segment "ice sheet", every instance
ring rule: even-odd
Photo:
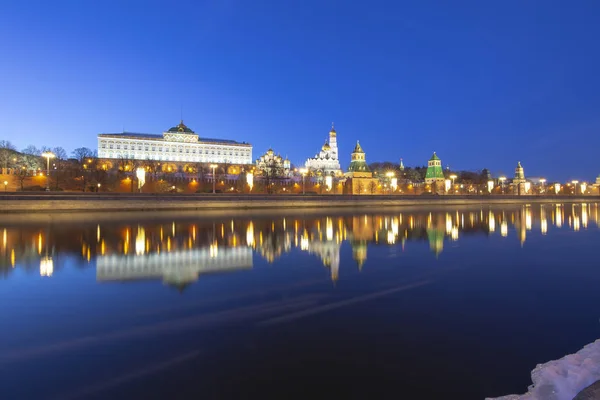
[[[560,359],[547,362],[543,364],[538,364],[532,372],[532,380],[533,384],[529,387],[529,391],[522,395],[511,395],[500,397],[493,399],[488,397],[488,400],[572,400],[582,390],[600,379],[600,339],[587,345],[576,353],[568,355]]]

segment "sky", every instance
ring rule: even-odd
[[[177,124],[180,118],[201,136],[251,142],[255,159],[271,147],[298,165],[317,153],[327,138],[331,123],[335,122],[342,166],[347,169],[355,143],[359,139],[369,162],[404,160],[405,166],[425,165],[434,150],[452,170],[490,169],[494,175],[511,174],[520,160],[527,176],[543,176],[551,180],[594,180],[600,173],[600,2],[593,0],[415,1],[237,0],[181,1],[93,0],[51,1],[1,0],[0,5],[0,139],[11,140],[20,150],[28,145],[64,147],[69,152],[78,147],[97,148],[97,134],[123,132],[160,133]]]

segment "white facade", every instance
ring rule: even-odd
[[[252,164],[252,145],[231,140],[211,139],[200,139],[198,135],[182,123],[160,134],[144,134],[134,133],[98,134],[98,157],[105,159],[115,159],[124,158],[138,160],[147,160],[181,162],[221,163],[240,164]]]
[[[321,171],[325,175],[341,175],[342,172],[338,156],[337,137],[333,124],[331,130],[329,133],[329,139],[322,147],[321,151],[312,158],[308,159],[305,164],[306,168],[312,171]]]
[[[115,281],[160,278],[167,282],[178,281],[192,282],[198,279],[199,275],[218,272],[225,272],[242,269],[249,269],[253,267],[252,249],[248,247],[222,247],[217,250],[210,248],[204,248],[160,253],[121,255],[117,254],[97,257],[96,265],[97,281]]]

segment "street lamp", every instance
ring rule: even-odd
[[[55,157],[55,156],[52,152],[48,151],[46,151],[41,155],[47,159],[47,167],[46,186],[46,191],[50,191],[49,182],[50,177],[49,174],[49,161],[50,159]]]
[[[578,194],[577,193],[577,184],[580,182],[577,180],[573,180],[572,182],[574,186],[574,195]]]
[[[308,171],[307,168],[300,168],[300,170],[299,170],[302,175],[302,193],[304,196],[305,192],[305,177]]]
[[[448,177],[452,180],[452,186],[454,194],[456,193],[456,190],[454,184],[455,186],[455,179],[457,179],[457,175],[453,174]]]
[[[215,171],[218,166],[217,164],[212,164],[211,163],[210,168],[212,168],[213,186],[213,194],[217,193],[216,192],[216,182]]]
[[[101,183],[98,183],[97,186],[98,190],[97,191],[99,192],[101,185]]]
[[[397,179],[395,178],[395,174],[393,171],[389,171],[385,173],[390,182],[390,194],[391,192],[391,191],[395,191],[397,187]]]
[[[498,178],[501,183],[502,194],[504,194],[504,182],[505,182],[507,178],[504,176],[502,176]]]
[[[546,179],[545,178],[541,178],[539,181],[542,186],[542,190],[541,193],[544,193],[545,192],[544,188],[545,188]]]
[[[7,190],[8,180],[7,182],[6,180],[3,182],[5,187],[5,193]]]

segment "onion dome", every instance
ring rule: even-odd
[[[332,126],[330,132],[329,131],[330,135],[331,136],[335,137],[336,135],[336,130],[334,129],[334,125],[332,121]]]
[[[326,141],[324,145],[322,146],[322,150],[325,151],[329,151],[331,148],[328,142]]]

